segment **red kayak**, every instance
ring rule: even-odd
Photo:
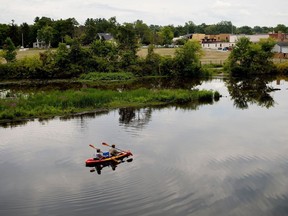
[[[108,164],[112,162],[117,162],[118,160],[122,160],[127,157],[128,158],[129,156],[133,156],[133,155],[130,151],[120,152],[117,156],[103,158],[103,159],[90,158],[85,161],[87,167],[93,167],[99,165],[104,165]]]

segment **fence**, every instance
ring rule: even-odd
[[[226,60],[201,60],[200,63],[200,65],[213,64],[220,65],[224,65],[225,61]]]

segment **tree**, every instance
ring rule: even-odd
[[[133,24],[129,23],[124,23],[124,24],[118,27],[118,33],[116,36],[116,41],[117,39],[120,55],[122,59],[122,65],[124,68],[134,64],[136,63],[137,55],[136,56],[139,45],[138,42],[138,38]]]
[[[97,29],[95,21],[91,18],[88,18],[85,22],[85,27],[83,41],[84,44],[89,44],[93,42],[91,41],[94,41],[96,37],[97,33]]]
[[[34,20],[34,22],[38,29],[40,29],[46,26],[52,26],[53,22],[54,21],[50,18],[46,17],[40,17],[42,18],[36,17]]]
[[[106,57],[111,56],[111,57],[116,55],[117,53],[117,47],[115,43],[106,41],[99,40],[95,40],[91,45],[90,48],[93,54],[99,57]]]
[[[14,20],[12,20],[12,24],[10,26],[9,24],[9,29],[7,37],[9,37],[13,42],[16,46],[20,46],[21,42],[21,36],[19,26],[16,24],[14,24]]]
[[[54,34],[53,35],[52,46],[54,46],[58,45],[59,42],[64,42],[65,36],[69,36],[69,37],[73,38],[75,33],[75,29],[78,24],[78,22],[74,19],[76,18],[68,18],[70,19],[62,20],[63,19],[58,20],[53,23]]]
[[[9,26],[5,24],[0,24],[0,49],[2,48],[5,40],[8,36],[9,28]]]
[[[12,40],[8,36],[8,39],[7,37],[4,43],[3,50],[4,53],[3,56],[6,60],[7,62],[11,62],[16,60],[16,56],[17,54],[15,46]]]
[[[243,34],[252,35],[253,33],[253,31],[251,27],[247,26],[241,26],[243,27],[239,27],[237,30],[238,35],[239,34]]]
[[[148,26],[147,24],[143,23],[143,21],[142,20],[138,20],[133,24],[135,25],[135,29],[137,36],[140,40],[140,43],[143,44],[147,45],[151,43],[152,42],[153,34],[151,30]]]
[[[222,21],[216,24],[216,32],[213,34],[229,33],[230,33],[234,30],[232,29],[233,27],[232,22],[230,21]]]
[[[148,47],[148,53],[145,59],[145,63],[142,68],[143,68],[143,72],[147,75],[149,74],[156,75],[161,75],[160,68],[161,56],[158,54],[154,52],[154,45],[150,44]]]
[[[263,33],[266,33],[273,32],[273,27],[271,27],[263,26],[262,29],[263,29]]]
[[[258,43],[252,43],[249,39],[245,37],[241,37],[237,42],[230,54],[226,63],[226,69],[230,71],[233,74],[241,75],[258,74],[272,73],[274,70],[273,62],[271,60],[273,55],[272,50],[276,42],[272,39],[263,39]]]
[[[206,35],[220,34],[219,33],[219,31],[217,31],[217,26],[215,25],[211,25],[207,26],[204,30]]]
[[[163,27],[162,27],[159,33],[159,34],[162,39],[162,43],[163,45],[166,44],[171,44],[172,40],[174,36],[173,31],[171,26],[165,26]]]
[[[186,30],[185,34],[190,34],[195,32],[196,26],[194,23],[195,22],[189,21],[187,22],[185,22],[184,29]]]
[[[184,44],[184,46],[176,50],[175,55],[175,64],[176,71],[178,75],[189,76],[199,76],[200,74],[200,57],[201,57],[203,53],[202,52],[201,46],[198,41],[194,40],[190,40]]]
[[[255,34],[259,34],[264,33],[264,31],[262,27],[258,26],[254,26],[253,29],[253,33]]]
[[[38,30],[37,35],[38,40],[46,42],[45,43],[46,47],[48,47],[49,49],[51,41],[53,37],[53,31],[54,29],[50,26],[46,26],[42,28],[43,29]]]
[[[204,23],[201,24],[197,26],[196,27],[195,33],[203,33],[204,35],[205,31],[205,28],[209,25],[207,25]]]
[[[287,27],[283,24],[278,24],[274,29],[275,32],[279,32],[286,33],[288,32],[288,27]]]
[[[55,65],[60,68],[67,68],[69,63],[70,63],[68,56],[69,56],[69,49],[68,49],[66,44],[64,43],[59,43],[58,47],[55,53]]]

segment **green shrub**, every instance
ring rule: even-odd
[[[215,92],[214,93],[214,99],[215,101],[219,101],[219,100],[221,96],[221,94],[217,91]]]

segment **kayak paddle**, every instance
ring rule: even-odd
[[[113,147],[108,144],[104,142],[102,142],[102,145],[110,147]],[[115,149],[120,150],[118,151],[127,152],[125,151],[120,149],[115,147]]]
[[[133,157],[133,154],[129,151],[125,151],[115,147],[115,149],[116,149],[123,152],[130,152]],[[110,147],[113,147],[108,144],[104,142],[102,142],[102,145]]]

